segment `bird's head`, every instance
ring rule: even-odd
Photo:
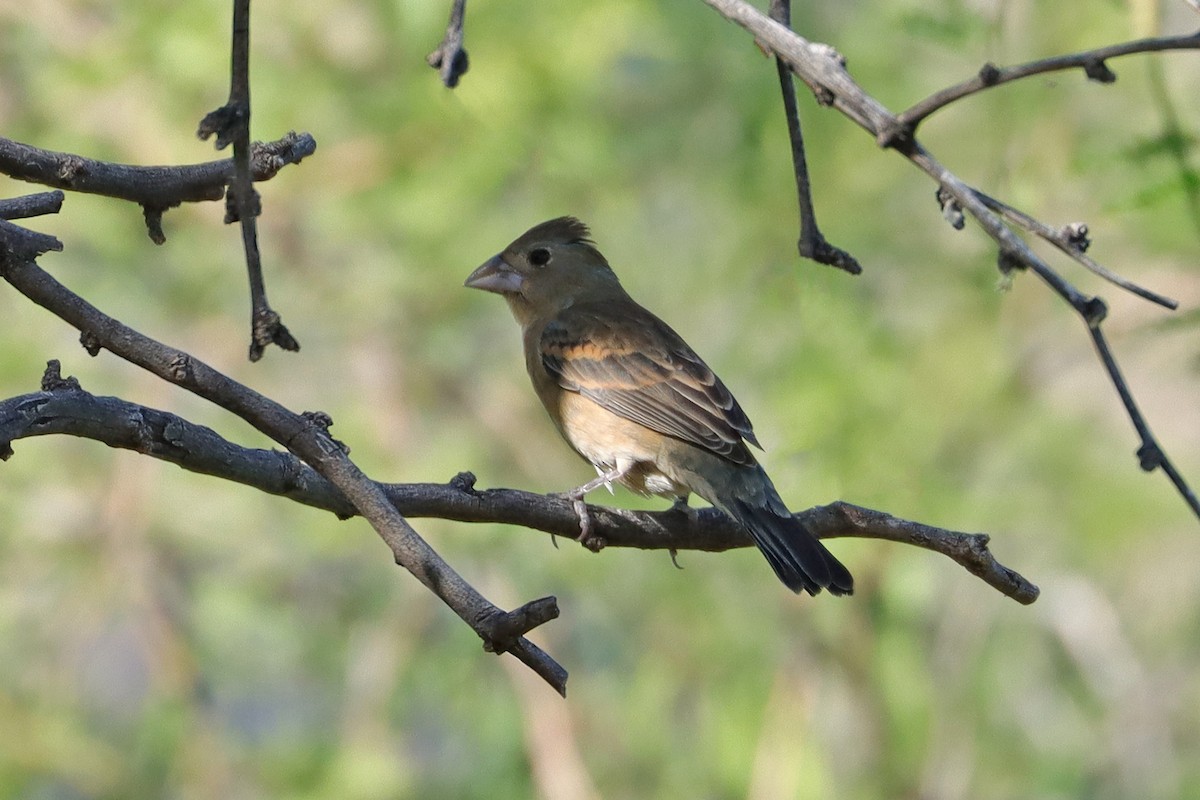
[[[586,225],[573,217],[561,217],[536,225],[511,243],[504,251],[485,262],[466,279],[465,286],[501,294],[506,298],[520,319],[558,312],[580,301],[602,300],[625,295],[618,279],[601,253],[596,249]]]

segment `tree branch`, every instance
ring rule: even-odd
[[[794,73],[810,87],[821,104],[835,108],[876,137],[881,146],[896,146],[903,131],[898,127],[896,118],[889,110],[863,90],[847,73],[844,61],[834,48],[809,41],[790,29],[767,17],[744,0],[703,0],[722,16],[747,30],[761,47],[786,61]]]
[[[800,255],[822,264],[829,265],[853,274],[861,274],[862,268],[858,261],[849,253],[831,244],[825,239],[818,226],[812,197],[802,129],[797,106],[795,89],[791,70],[778,55],[775,59],[789,135],[800,217],[798,248]],[[770,12],[772,19],[790,28],[790,0],[771,0]]]
[[[914,141],[910,159],[938,181],[943,192],[950,195],[958,205],[970,213],[1000,245],[999,267],[1006,274],[1016,269],[1030,269],[1073,308],[1085,324],[1098,355],[1141,441],[1136,454],[1141,468],[1147,472],[1161,467],[1195,516],[1200,520],[1200,500],[1165,454],[1136,403],[1101,329],[1101,325],[1107,314],[1107,306],[1101,298],[1085,296],[1041,259],[991,211],[975,190],[963,183]]]
[[[1085,252],[1091,245],[1087,225],[1081,222],[1071,223],[1055,229],[1037,219],[975,189],[974,194],[991,210],[1006,220],[1050,243],[1070,258],[1105,280],[1125,290],[1170,310],[1176,310],[1179,305],[1178,301],[1143,287],[1118,275],[1090,258]]]
[[[256,219],[261,212],[261,199],[254,187],[250,161],[250,131],[249,46],[250,0],[234,0],[231,55],[231,86],[228,103],[203,117],[197,132],[203,140],[215,135],[218,150],[233,144],[234,174],[226,194],[226,223],[239,222],[246,258],[251,296],[251,340],[248,357],[252,362],[260,359],[268,345],[274,344],[286,351],[299,351],[299,343],[283,324],[280,315],[271,308],[267,299],[257,238]]]
[[[94,355],[104,349],[235,414],[289,450],[322,475],[368,520],[391,550],[396,563],[406,568],[476,631],[488,650],[513,654],[564,695],[568,673],[539,647],[512,632],[521,627],[513,619],[532,620],[545,618],[545,602],[536,600],[538,613],[517,613],[515,618],[492,604],[451,568],[404,520],[377,484],[367,478],[347,456],[341,444],[328,435],[329,419],[321,414],[295,414],[274,401],[247,388],[186,353],[164,345],[116,321],[64,287],[36,264],[35,257],[58,244],[52,237],[33,233],[0,219],[0,275],[33,302],[50,311],[78,329],[87,350]]]
[[[186,202],[219,200],[235,171],[232,159],[180,166],[137,166],[100,161],[73,154],[45,150],[0,137],[0,172],[12,178],[67,190],[101,195],[132,202],[142,206],[147,216],[151,237],[158,245],[166,241],[161,228],[162,212]],[[273,178],[285,165],[298,163],[315,151],[316,143],[311,134],[291,132],[277,141],[266,143],[255,142],[252,148],[251,167],[255,182]],[[149,224],[152,214],[157,223]]]
[[[9,220],[27,218],[60,212],[65,195],[60,191],[54,191],[25,195],[20,197],[0,200],[0,219]]]
[[[1161,467],[1195,516],[1200,520],[1200,502],[1151,432],[1132,395],[1100,329],[1108,307],[1100,297],[1086,297],[1050,267],[980,198],[979,194],[937,161],[915,138],[912,125],[902,121],[860,87],[849,75],[843,62],[831,48],[809,42],[741,0],[703,0],[722,15],[752,33],[757,43],[788,63],[789,67],[817,93],[818,100],[841,111],[845,116],[874,135],[878,144],[895,150],[933,178],[939,185],[938,196],[943,212],[956,228],[961,226],[961,210],[968,212],[998,245],[998,265],[1006,275],[1018,269],[1031,269],[1079,314],[1087,326],[1094,347],[1141,441],[1137,453],[1141,468],[1148,471]],[[1105,57],[1148,50],[1147,41],[1160,43],[1152,49],[1190,49],[1200,46],[1200,32],[1192,36],[1137,42],[1034,64],[1056,65],[1078,66],[1086,62],[1094,65],[1089,75],[1098,76]]]
[[[229,480],[348,518],[357,513],[353,504],[331,483],[291,453],[240,447],[210,430],[169,413],[110,397],[96,397],[60,377],[57,362],[51,361],[41,391],[0,402],[0,459],[12,456],[12,441],[33,436],[64,434],[97,440],[113,447],[133,450],[196,472]],[[872,538],[913,545],[944,554],[1005,595],[1027,605],[1037,599],[1038,588],[1016,572],[998,563],[987,548],[987,535],[962,533],[910,521],[839,501],[796,514],[819,538]],[[474,476],[463,472],[446,484],[378,484],[388,499],[404,517],[434,517],[465,522],[505,523],[572,538],[578,534],[578,519],[571,502],[560,497],[507,489],[476,490]],[[596,533],[607,546],[676,551],[691,550],[718,552],[754,544],[744,530],[723,513],[709,507],[692,514],[675,511],[648,512],[588,506]]]
[[[936,92],[898,115],[899,124],[911,135],[923,120],[935,112],[960,99],[999,85],[1035,75],[1078,68],[1083,69],[1088,78],[1102,83],[1114,83],[1118,77],[1104,63],[1109,59],[1132,54],[1163,51],[1200,49],[1200,31],[1188,35],[1149,38],[1116,44],[1077,53],[1042,59],[1008,67],[1001,68],[986,63],[973,78]]]

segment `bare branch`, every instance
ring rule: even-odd
[[[260,359],[268,345],[274,344],[286,351],[298,351],[300,346],[282,322],[280,315],[270,307],[267,299],[257,238],[256,218],[261,212],[261,199],[254,187],[250,161],[250,131],[249,46],[250,0],[234,0],[232,35],[231,85],[228,103],[208,114],[201,122],[197,133],[203,140],[215,135],[218,150],[233,144],[234,173],[226,195],[226,223],[240,222],[251,293],[251,340],[248,359],[255,361]],[[153,231],[154,223],[148,216],[147,221]]]
[[[167,166],[136,166],[100,161],[73,154],[45,150],[0,137],[0,173],[16,179],[72,191],[97,194],[133,202],[158,213],[186,202],[220,200],[234,171],[233,161],[229,159],[191,165]],[[306,133],[291,132],[279,140],[268,143],[254,143],[251,163],[255,181],[264,181],[274,177],[283,166],[299,162],[315,150],[315,139]]]
[[[809,41],[788,28],[767,17],[744,0],[703,0],[727,19],[736,23],[752,34],[759,45],[787,62],[792,71],[811,88],[821,104],[835,108],[876,137],[881,146],[899,146],[904,133],[893,114],[889,110],[863,90],[846,72],[844,61],[834,48]]]
[[[973,190],[941,164],[916,141],[911,124],[903,122],[861,88],[846,71],[844,63],[832,49],[809,42],[741,0],[703,0],[723,16],[751,32],[757,43],[788,63],[791,69],[816,91],[820,101],[841,111],[844,115],[874,135],[878,145],[894,149],[932,177],[939,185],[938,199],[943,212],[958,228],[962,211],[971,215],[997,244],[999,267],[1007,273],[1015,269],[1031,269],[1081,316],[1108,375],[1141,441],[1137,452],[1141,468],[1148,470],[1161,467],[1196,517],[1200,519],[1200,503],[1153,435],[1137,406],[1100,329],[1108,307],[1099,297],[1086,297],[1035,254]],[[1190,37],[1174,37],[1167,40],[1146,40],[1065,58],[1093,62],[1091,75],[1099,77],[1104,58],[1147,50],[1146,42],[1160,42],[1154,49],[1189,49],[1200,46],[1200,32]],[[1068,66],[1082,66],[1071,61]]]
[[[1178,301],[1145,288],[1114,273],[1087,256],[1086,251],[1090,245],[1087,225],[1074,222],[1056,229],[982,192],[975,190],[976,196],[990,209],[1006,220],[1047,241],[1069,257],[1102,278],[1125,290],[1171,310],[1178,309]]]
[[[1193,491],[1167,457],[1138,407],[1101,330],[1101,325],[1107,314],[1107,306],[1100,297],[1086,297],[1042,260],[991,211],[975,190],[968,187],[942,166],[928,153],[915,144],[911,159],[940,183],[942,191],[951,196],[957,204],[971,214],[1000,245],[1002,267],[1030,268],[1078,313],[1087,327],[1097,353],[1141,441],[1137,453],[1140,467],[1147,472],[1161,467],[1192,512],[1200,519],[1200,502]]]
[[[56,237],[26,229],[0,218],[0,258],[7,257],[17,259],[33,259],[47,252],[60,251],[64,248]]]
[[[1089,79],[1104,83],[1114,83],[1117,76],[1106,65],[1106,60],[1132,54],[1163,51],[1200,49],[1200,31],[1189,35],[1149,38],[1121,43],[1072,54],[1058,56],[1002,68],[987,64],[972,78],[933,94],[897,115],[899,122],[911,135],[925,118],[951,103],[971,95],[1002,84],[1039,74],[1079,68],[1083,70]]]
[[[57,361],[51,363],[41,392],[0,401],[0,458],[9,458],[14,439],[62,433],[100,441],[110,446],[133,450],[193,471],[229,480],[348,518],[357,513],[353,504],[331,483],[291,453],[239,447],[210,430],[169,413],[110,397],[96,397],[57,376]],[[405,517],[434,517],[465,522],[506,523],[570,538],[578,534],[578,518],[569,499],[508,489],[475,490],[475,476],[463,472],[446,484],[379,484],[389,500]],[[840,501],[796,514],[820,538],[856,537],[881,539],[921,547],[946,555],[1002,593],[1022,603],[1033,603],[1039,590],[1019,574],[998,563],[987,548],[987,535],[961,533],[905,520]],[[675,551],[694,550],[717,552],[754,544],[745,531],[724,514],[709,508],[691,514],[678,511],[646,512],[588,506],[596,534],[606,546]]]
[[[800,222],[799,252],[802,257],[811,259],[819,263],[836,267],[852,274],[861,274],[862,267],[851,254],[829,243],[818,228],[812,197],[802,131],[791,70],[780,57],[775,58],[789,134],[798,199]],[[771,18],[790,28],[790,0],[771,0]]]
[[[64,193],[59,191],[32,194],[10,199],[0,200],[0,219],[9,220],[27,218],[58,213],[61,209],[64,198]]]
[[[14,224],[0,220],[0,275],[28,298],[80,330],[82,339],[93,354],[102,348],[233,413],[291,451],[328,480],[366,518],[389,547],[395,559],[444,602],[480,636],[488,650],[513,654],[564,695],[567,672],[543,651],[523,637],[510,639],[513,625],[506,613],[492,604],[459,575],[408,525],[376,483],[366,478],[329,434],[319,416],[295,414],[267,397],[253,391],[184,352],[168,347],[118,322],[67,289],[37,265],[34,258],[54,238],[32,233],[26,238]]]

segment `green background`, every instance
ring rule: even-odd
[[[472,71],[450,92],[422,60],[441,38],[449,2],[258,2],[253,5],[253,134],[262,140],[305,129],[319,141],[315,156],[264,185],[260,232],[271,300],[304,348],[246,362],[248,304],[239,238],[214,202],[168,212],[165,247],[151,245],[136,206],[70,194],[60,215],[30,222],[66,244],[40,262],[65,284],[137,330],[184,349],[295,410],[326,410],[361,467],[380,481],[443,481],[468,468],[483,485],[558,492],[591,474],[559,440],[526,383],[516,328],[499,298],[460,288],[465,274],[533,223],[568,212],[585,220],[632,294],[678,329],[729,383],[754,421],[773,480],[794,508],[843,499],[937,525],[992,534],[995,554],[1043,588],[1035,606],[1018,606],[940,555],[883,542],[835,541],[830,546],[858,578],[853,599],[791,597],[754,551],[681,555],[682,572],[663,553],[588,551],[518,528],[418,520],[414,525],[471,582],[504,607],[554,593],[564,613],[533,636],[572,672],[565,702],[510,659],[484,654],[475,635],[401,569],[369,528],[93,442],[60,437],[18,441],[0,482],[0,798],[650,798],[1200,798],[1200,529],[1166,479],[1137,469],[1135,437],[1076,317],[1031,275],[1000,291],[994,247],[974,226],[957,233],[941,220],[929,180],[835,113],[800,97],[824,233],[865,264],[857,279],[798,259],[791,170],[774,69],[743,32],[700,3],[618,0],[472,3],[466,24]],[[921,140],[962,178],[1054,224],[1086,220],[1099,261],[1183,302],[1175,315],[1118,292],[1066,261],[1054,260],[1071,281],[1110,300],[1109,336],[1151,424],[1187,478],[1200,481],[1195,193],[1194,131],[1200,130],[1196,54],[1174,53],[1112,61],[1119,83],[1102,87],[1073,72],[1038,77],[966,100],[927,122]],[[47,1],[0,4],[0,133],[42,147],[139,164],[191,163],[215,157],[193,130],[227,93],[229,3]],[[866,89],[895,111],[979,69],[1125,40],[1139,33],[1148,5],[929,2],[802,4],[794,23],[810,39],[834,43]],[[0,397],[34,391],[49,357],[90,390],[173,411],[249,446],[271,446],[242,422],[104,353],[89,359],[66,325],[9,290],[1,292]],[[1191,31],[1198,17],[1180,2],[1164,7],[1159,30]],[[664,504],[619,494],[612,502],[659,509]],[[5,197],[33,188],[0,178]]]

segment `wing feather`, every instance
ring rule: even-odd
[[[544,327],[540,341],[541,361],[548,373],[566,390],[578,392],[616,414],[658,432],[690,443],[743,466],[756,463],[745,442],[758,445],[749,419],[723,383],[674,330],[633,301],[577,304],[563,312]]]

